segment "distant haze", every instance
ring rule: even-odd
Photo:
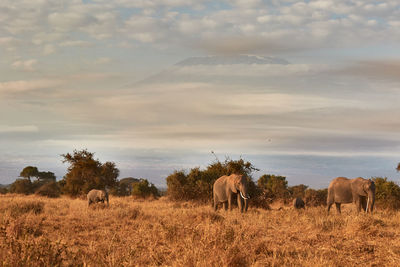
[[[43,171],[54,171],[60,180],[66,172],[67,166],[62,164],[60,155],[87,147],[101,162],[114,161],[121,172],[120,177],[144,177],[159,186],[165,187],[165,178],[175,170],[205,167],[215,160],[214,152],[220,160],[244,158],[261,170],[253,175],[255,180],[264,173],[286,175],[290,185],[302,183],[317,188],[327,187],[331,179],[338,176],[358,177],[386,176],[397,182],[400,176],[395,170],[400,158],[400,47],[399,43],[400,9],[398,1],[258,1],[101,1],[17,1],[5,0],[0,3],[0,168],[0,185],[13,182],[25,166],[32,165]]]

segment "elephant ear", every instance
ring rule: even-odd
[[[239,180],[237,176],[235,175],[233,175],[229,178],[231,178],[229,182],[231,191],[234,193],[235,193],[239,192],[237,191],[238,185],[238,180]]]

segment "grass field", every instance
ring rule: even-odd
[[[320,207],[297,211],[290,208],[279,210],[263,210],[250,207],[246,214],[241,214],[237,211],[229,212],[220,210],[215,213],[210,206],[203,206],[191,203],[175,203],[164,199],[149,201],[139,201],[129,197],[123,198],[111,197],[109,209],[100,204],[88,208],[86,200],[66,198],[51,199],[34,196],[0,195],[0,260],[1,266],[210,266],[397,266],[400,262],[400,212],[387,212],[378,209],[373,215],[357,214],[350,205],[344,208],[342,215],[337,215],[335,210],[328,216],[324,208]]]

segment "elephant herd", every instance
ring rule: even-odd
[[[343,177],[339,177],[332,180],[328,188],[327,209],[329,211],[334,202],[338,213],[341,213],[341,204],[349,203],[353,203],[356,205],[358,213],[362,210],[372,213],[375,201],[375,185],[373,181],[369,179],[364,179],[360,177],[354,179],[350,179]],[[240,212],[246,212],[248,207],[248,200],[250,197],[248,194],[248,186],[246,178],[241,175],[233,174],[229,176],[222,176],[216,180],[213,186],[213,190],[214,210],[217,210],[218,203],[222,203],[225,210],[227,209],[232,210],[231,204],[233,194],[237,194],[237,201]],[[301,198],[298,197],[293,200],[293,207],[297,209],[305,208],[305,203]],[[228,202],[228,207],[226,205]]]
[[[332,180],[328,188],[327,205],[328,213],[331,207],[335,203],[338,214],[341,213],[341,204],[349,203],[353,203],[356,205],[358,213],[362,210],[372,213],[375,201],[375,184],[373,180],[360,178],[350,179],[343,177],[338,177]],[[248,184],[245,176],[236,174],[232,174],[228,176],[222,176],[215,181],[213,187],[213,206],[215,211],[218,209],[218,204],[222,203],[224,209],[232,210],[232,198],[235,193],[237,196],[237,201],[240,212],[246,212],[248,208],[248,201],[250,197],[248,193]],[[99,190],[93,189],[87,194],[88,206],[94,203],[100,202],[109,204],[108,192],[105,190]],[[298,209],[306,207],[304,201],[300,198],[295,198],[293,202],[294,208]]]

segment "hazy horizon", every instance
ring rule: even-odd
[[[255,179],[265,173],[286,176],[290,185],[305,184],[313,188],[327,187],[331,179],[338,176],[359,177],[383,176],[398,182],[400,175],[395,169],[400,159],[400,107],[400,5],[398,1],[312,0],[192,1],[169,0],[165,1],[87,0],[5,0],[0,3],[0,166],[0,185],[13,182],[24,167],[32,165],[43,171],[53,171],[60,179],[67,171],[60,155],[76,150],[89,149],[101,162],[114,161],[120,170],[120,177],[143,177],[158,186],[165,186],[165,178],[175,170],[205,167],[215,159],[212,150],[221,161],[227,156],[233,159],[244,158],[261,170],[253,175]]]

